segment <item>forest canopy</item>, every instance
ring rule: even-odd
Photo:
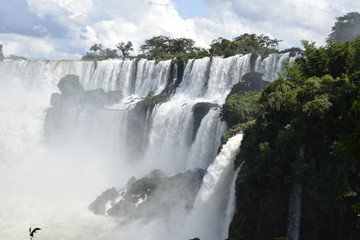
[[[220,37],[211,42],[210,48],[206,49],[206,48],[197,47],[195,41],[189,38],[173,38],[163,35],[155,36],[146,40],[140,47],[140,55],[134,57],[138,57],[147,58],[160,60],[173,59],[178,57],[186,59],[193,58],[200,58],[208,56],[222,56],[227,57],[239,54],[257,53],[264,54],[279,52],[277,48],[280,41],[282,40],[272,39],[268,36],[262,34],[260,35],[245,33],[230,40]],[[82,60],[103,60],[111,58],[118,58],[120,57],[117,52],[120,51],[123,58],[130,57],[130,52],[134,51],[132,42],[128,41],[127,43],[123,42],[117,44],[115,49],[106,48],[105,50],[101,43],[93,44],[90,48],[90,52],[83,56]],[[299,51],[300,49],[293,48],[292,50]]]
[[[301,186],[301,239],[360,239],[360,164],[359,160],[360,138],[360,35],[352,41],[330,41],[325,47],[316,47],[314,42],[303,41],[304,52],[287,69],[277,80],[269,84],[254,103],[254,99],[244,95],[240,98],[229,96],[223,108],[228,112],[224,117],[230,117],[227,121],[236,129],[238,123],[233,119],[248,120],[243,117],[234,118],[231,109],[238,112],[237,108],[225,108],[225,106],[252,106],[241,101],[247,101],[253,105],[256,113],[249,111],[253,117],[250,124],[244,130],[245,136],[242,143],[241,151],[237,159],[237,165],[243,164],[237,180],[237,211],[230,228],[230,239],[285,239],[287,232],[288,214],[290,194],[295,183]]]

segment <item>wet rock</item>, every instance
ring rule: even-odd
[[[94,214],[99,215],[105,215],[107,210],[106,208],[108,203],[111,202],[115,201],[115,200],[118,196],[119,192],[115,189],[117,188],[110,188],[112,189],[108,189],[99,196],[97,197],[95,201],[90,204],[89,208]]]
[[[109,199],[105,197],[105,192],[94,201],[103,206],[96,205],[95,211],[92,203],[90,210],[97,214],[108,208],[106,214],[113,217],[119,217],[130,221],[142,218],[148,219],[152,218],[167,217],[171,215],[175,216],[188,212],[192,207],[196,196],[200,188],[205,172],[204,170],[200,169],[189,170],[183,173],[179,173],[171,177],[166,177],[164,173],[160,170],[156,169],[147,176],[137,180],[135,180],[132,176],[131,181],[136,181],[130,184],[127,184],[128,188],[117,191],[117,202],[111,202],[111,207],[109,204]]]
[[[84,107],[87,108],[103,108],[112,105],[121,101],[122,95],[120,90],[106,92],[100,88],[92,90],[85,90],[81,84],[77,75],[67,75],[61,79],[57,85],[61,93],[53,93],[50,100],[50,104],[55,107],[62,106]]]
[[[59,93],[53,93],[51,96],[50,100],[50,104],[53,106],[61,106],[63,103],[64,102],[61,94]]]
[[[99,88],[94,90],[85,91],[81,100],[81,105],[85,107],[92,108],[101,108],[105,107],[106,104],[107,106],[108,98],[107,100],[107,95],[103,89]]]
[[[53,100],[53,104],[54,103],[58,105],[74,105],[76,106],[80,104],[84,93],[85,91],[79,81],[79,77],[76,75],[67,75],[61,79],[57,85],[61,93],[61,97],[59,97],[55,95]]]
[[[57,86],[62,94],[66,96],[79,95],[80,93],[80,95],[85,91],[81,84],[80,85],[79,77],[76,75],[67,75],[61,79],[57,85]]]
[[[122,95],[120,90],[115,90],[117,91],[109,91],[105,94],[107,94],[107,105],[112,105],[116,103],[119,103],[121,100],[123,96]]]

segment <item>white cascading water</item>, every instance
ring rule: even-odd
[[[295,177],[291,192],[290,193],[289,205],[288,222],[286,238],[288,240],[299,240],[300,238],[300,225],[301,221],[302,203],[302,184],[300,176],[301,175],[297,172],[295,175]],[[301,146],[299,150],[299,155],[301,160],[304,161],[305,159],[305,150],[303,146]]]
[[[300,180],[296,179],[293,185],[290,195],[289,207],[288,226],[286,238],[286,240],[299,240],[300,238],[300,231],[301,209],[301,201],[302,185]]]
[[[228,236],[227,230],[229,226],[231,217],[231,211],[227,211],[228,208],[231,208],[231,204],[234,203],[233,198],[230,204],[228,204],[230,190],[236,186],[233,185],[235,172],[234,167],[234,160],[240,149],[240,146],[243,136],[242,134],[237,134],[229,139],[226,144],[222,147],[221,151],[212,164],[208,168],[201,187],[194,204],[194,208],[186,222],[185,227],[186,238],[198,237],[201,239],[211,240],[226,239]]]
[[[229,220],[225,215],[227,206],[231,206],[230,187],[234,174],[231,159],[225,166],[220,163],[224,153],[216,157],[221,137],[227,128],[220,118],[220,108],[214,105],[201,120],[198,129],[194,129],[193,108],[199,103],[223,104],[232,86],[239,81],[243,75],[251,70],[251,55],[240,56],[225,58],[218,57],[190,60],[185,68],[183,80],[167,101],[156,105],[153,110],[139,116],[130,111],[139,100],[150,94],[156,95],[162,92],[169,81],[171,61],[127,60],[112,60],[96,62],[72,61],[10,61],[0,62],[0,190],[0,236],[8,240],[25,238],[29,227],[41,227],[42,231],[37,234],[36,239],[64,239],[68,240],[97,239],[180,239],[187,237],[207,236],[208,226],[182,233],[184,222],[205,222],[199,211],[208,212],[206,221],[219,226],[210,229],[216,239],[225,238]],[[174,216],[167,220],[156,219],[145,223],[140,220],[121,226],[113,218],[93,215],[87,208],[97,195],[109,187],[123,187],[131,176],[142,177],[154,169],[159,169],[169,176],[196,167],[208,170],[192,212],[181,217]],[[43,137],[43,125],[51,94],[58,91],[56,83],[67,74],[79,75],[81,84],[88,90],[99,88],[120,91],[123,97],[122,101],[109,109],[75,109],[64,112],[60,120],[66,127],[62,129],[50,129],[54,134],[47,138]],[[278,64],[266,59],[257,65],[264,66],[261,71],[267,76],[275,76],[274,69],[266,64]],[[236,152],[240,141],[238,136],[229,142],[231,146],[226,150],[232,157]],[[285,54],[268,58],[285,61]],[[220,201],[220,195],[225,197]]]
[[[282,54],[271,54],[265,58],[264,59],[259,55],[256,60],[255,64],[255,68],[254,71],[259,72],[263,74],[263,80],[268,81],[272,81],[278,77],[280,73],[284,71],[285,69],[285,63],[288,62],[292,62],[296,59],[297,55],[293,56],[292,57],[290,52]]]
[[[217,152],[217,148],[220,144],[221,137],[224,133],[226,128],[225,123],[221,122],[221,120],[219,116],[220,112],[220,108],[212,108],[209,112],[203,119],[196,135],[196,137],[190,149],[189,153],[187,157],[187,163],[186,168],[188,169],[199,168],[206,169],[210,164],[213,159],[215,159]]]

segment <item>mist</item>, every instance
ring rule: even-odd
[[[162,239],[181,240],[198,237],[209,240],[225,239],[235,203],[234,192],[235,171],[233,162],[241,142],[241,134],[231,138],[219,153],[221,136],[226,132],[226,125],[221,119],[221,105],[230,89],[246,73],[250,71],[250,55],[225,58],[217,57],[191,60],[184,70],[183,78],[179,86],[175,85],[176,78],[171,61],[131,60],[115,60],[98,62],[68,61],[0,61],[0,231],[6,240],[27,238],[29,227],[43,229],[36,233],[36,239],[63,239],[67,240],[98,239]],[[275,77],[284,62],[290,59],[289,54],[274,54],[265,59],[256,58],[254,69],[264,73],[266,80]],[[70,88],[57,86],[61,81]]]
[[[109,185],[110,180],[109,169],[101,161],[107,156],[78,143],[70,146],[50,147],[43,139],[43,125],[52,89],[47,90],[34,88],[24,85],[17,76],[1,72],[0,91],[0,134],[0,231],[3,239],[27,239],[29,227],[41,227],[42,231],[36,233],[36,239],[79,239],[79,231],[84,235],[81,239],[92,236],[96,239],[96,233],[100,236],[104,234],[99,229],[111,229],[112,220],[95,216],[88,211],[87,207],[90,201],[104,188]]]

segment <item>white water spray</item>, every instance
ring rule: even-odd
[[[200,102],[223,104],[233,84],[237,83],[250,69],[250,55],[225,58],[216,57],[192,60],[187,64],[182,81],[179,86],[166,102],[156,105],[152,112],[148,110],[144,112],[135,108],[136,103],[150,93],[158,94],[164,90],[171,74],[170,61],[159,62],[144,60],[113,60],[96,62],[70,61],[15,61],[1,62],[0,129],[0,231],[6,240],[25,239],[29,227],[42,227],[43,231],[36,235],[37,239],[64,239],[69,240],[122,238],[133,239],[179,239],[183,222],[200,221],[198,228],[189,228],[184,237],[208,236],[206,222],[213,226],[210,239],[220,239],[226,237],[226,229],[230,218],[228,201],[229,189],[234,177],[232,160],[236,147],[232,145],[214,160],[225,126],[219,118],[219,107],[211,107],[208,113],[202,118],[199,127],[195,129],[193,113],[194,106]],[[169,176],[196,167],[209,169],[190,216],[188,211],[178,211],[168,219],[155,219],[149,222],[140,220],[119,227],[113,218],[92,215],[87,209],[88,204],[100,193],[109,187],[123,187],[131,176],[142,177],[157,167]],[[43,125],[51,94],[58,91],[56,86],[59,80],[68,74],[79,75],[81,84],[88,90],[99,88],[120,91],[123,97],[122,102],[110,109],[63,109],[61,115],[55,115],[59,125],[50,125],[50,137],[43,138]],[[200,211],[206,212],[207,219],[202,222]],[[269,67],[262,71],[274,71]],[[240,145],[238,136],[236,142]]]
[[[228,229],[231,217],[231,213],[227,214],[227,208],[230,213],[230,211],[233,200],[228,198],[230,191],[229,186],[234,187],[233,183],[234,181],[234,160],[240,149],[240,146],[243,136],[242,134],[238,134],[229,139],[227,143],[223,147],[221,151],[212,164],[210,165],[204,178],[202,186],[196,199],[194,204],[194,208],[190,215],[186,225],[186,237],[191,238],[198,237],[202,239],[210,240],[227,239],[227,230]],[[231,203],[227,203],[230,199]]]

